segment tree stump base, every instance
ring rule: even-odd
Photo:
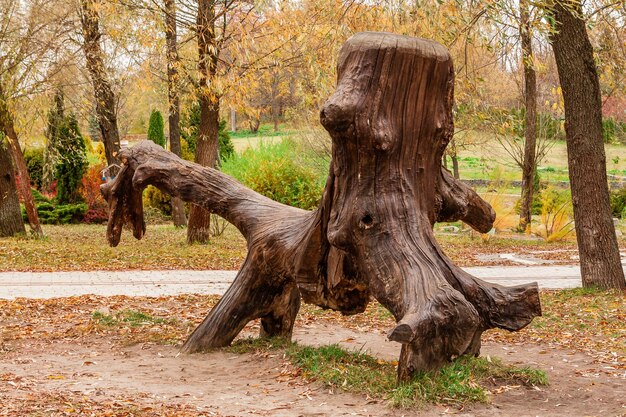
[[[537,284],[505,287],[481,281],[456,267],[443,253],[432,234],[435,221],[463,221],[482,233],[489,231],[495,219],[495,211],[470,188],[452,177],[441,165],[443,152],[453,133],[452,111],[454,78],[452,60],[444,47],[432,41],[383,33],[361,33],[350,38],[342,48],[339,59],[337,89],[321,110],[321,122],[332,138],[333,146],[330,172],[319,208],[312,212],[286,206],[258,194],[216,170],[188,162],[147,141],[119,153],[123,167],[114,181],[101,187],[111,209],[107,235],[112,246],[118,244],[123,224],[131,223],[136,239],[145,234],[141,193],[148,184],[221,216],[236,226],[248,241],[248,255],[232,286],[183,345],[183,352],[196,352],[229,345],[249,321],[261,318],[261,336],[291,336],[300,301],[351,314],[363,312],[372,296],[392,313],[398,324],[389,331],[389,339],[403,344],[398,367],[399,382],[410,379],[416,372],[437,369],[458,355],[479,353],[481,332],[494,327],[517,331],[541,313]]]

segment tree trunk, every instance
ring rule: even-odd
[[[522,59],[524,70],[524,78],[525,126],[524,135],[525,135],[523,164],[522,169],[522,182],[521,205],[519,228],[525,231],[532,221],[532,213],[534,186],[534,178],[536,170],[537,114],[536,115],[537,103],[537,96],[536,73],[534,67],[534,61],[532,49],[532,34],[531,30],[528,0],[520,0],[520,33],[522,48]]]
[[[181,156],[180,127],[180,117],[179,78],[178,69],[180,62],[177,46],[177,38],[176,7],[175,0],[165,0],[165,31],[167,54],[167,73],[168,95],[168,111],[169,133],[170,150],[179,157]],[[174,197],[172,200],[172,218],[175,227],[183,227],[187,225],[184,203],[181,199]]]
[[[93,85],[97,117],[103,140],[108,165],[120,163],[117,154],[120,148],[120,141],[115,107],[116,103],[114,94],[107,76],[100,42],[101,34],[99,29],[98,0],[81,0],[81,18],[83,37],[83,49],[85,54],[87,67]]]
[[[236,132],[237,128],[236,115],[236,111],[234,107],[231,107],[230,110],[230,118],[231,132]]]
[[[198,4],[197,29],[199,58],[199,98],[201,111],[195,155],[195,162],[204,166],[215,167],[218,159],[219,145],[218,137],[219,129],[219,99],[212,87],[216,73],[219,53],[215,36],[215,5],[213,0],[200,0]],[[192,205],[190,211],[187,234],[187,240],[188,244],[197,243],[207,243],[210,237],[210,212],[196,205]]]
[[[491,229],[496,213],[473,191],[441,167],[441,156],[453,132],[452,111],[454,76],[451,59],[445,48],[434,42],[389,34],[365,33],[351,37],[342,49],[339,60],[337,89],[322,108],[321,120],[333,140],[331,168],[319,209],[311,212],[283,205],[254,192],[218,171],[182,160],[147,141],[122,152],[123,169],[117,179],[101,188],[111,207],[107,236],[111,245],[118,245],[124,221],[131,222],[135,236],[141,238],[145,230],[142,211],[141,190],[150,184],[214,212],[235,225],[248,240],[248,255],[232,286],[184,344],[183,350],[192,353],[230,344],[248,321],[261,318],[261,336],[290,336],[301,297],[305,302],[351,314],[364,311],[372,295],[392,313],[398,323],[387,336],[403,345],[397,373],[399,380],[407,380],[417,372],[437,368],[460,354],[478,355],[482,331],[495,327],[518,331],[541,312],[536,284],[508,288],[480,281],[452,264],[435,241],[432,229],[434,222],[462,220],[483,233]]]
[[[456,151],[451,157],[453,168],[453,175],[455,179],[460,179],[459,165],[458,161],[458,157],[456,153]]]
[[[15,129],[13,117],[9,108],[8,98],[4,90],[2,85],[0,85],[0,129],[6,136],[8,148],[19,177],[17,184],[19,188],[19,192],[23,200],[32,233],[37,237],[43,237],[44,235],[41,226],[36,206],[30,186],[30,178],[22,150],[20,147],[17,133]]]
[[[576,233],[579,250],[583,287],[597,286],[603,288],[615,288],[626,289],[626,282],[621,264],[618,246],[611,212],[606,171],[606,159],[602,133],[602,108],[600,86],[593,54],[593,49],[586,32],[585,21],[580,18],[583,14],[581,3],[576,0],[565,4],[557,2],[552,10],[555,21],[555,32],[551,35],[551,40],[564,99],[565,111],[565,124],[569,171]]]
[[[7,147],[0,135],[0,237],[12,236],[25,233],[25,229],[23,221],[17,192],[13,165]]]

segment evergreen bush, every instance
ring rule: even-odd
[[[55,97],[55,104],[48,114],[48,126],[46,132],[47,146],[44,158],[48,171],[51,167],[57,182],[57,203],[61,205],[78,203],[82,201],[80,191],[81,181],[88,165],[85,143],[79,129],[77,120],[73,114],[65,115],[62,93],[58,92]]]
[[[148,139],[152,141],[165,149],[166,142],[164,132],[164,120],[159,110],[153,110],[150,115],[149,124],[147,135]]]

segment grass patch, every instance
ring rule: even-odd
[[[284,349],[295,344],[286,338],[278,337],[265,338],[259,337],[258,338],[250,337],[249,338],[239,339],[235,341],[229,346],[224,349],[230,352],[240,354],[247,353],[251,353],[263,350],[263,351]]]
[[[93,312],[92,319],[102,326],[114,326],[120,324],[126,324],[135,327],[147,325],[153,325],[166,323],[165,319],[154,317],[139,311],[131,310],[123,310],[115,314],[108,315],[98,311]],[[172,322],[172,320],[167,322]]]
[[[304,347],[293,344],[286,351],[287,357],[302,370],[303,376],[318,381],[328,386],[387,400],[394,406],[403,408],[419,406],[430,403],[438,403],[460,405],[479,402],[489,402],[489,391],[486,385],[519,384],[530,386],[547,384],[547,375],[542,371],[529,368],[519,368],[503,364],[498,360],[487,358],[461,357],[437,372],[420,373],[409,383],[398,386],[396,382],[396,363],[381,360],[363,353],[347,351],[336,345],[317,347]]]
[[[249,129],[239,129],[234,132],[230,131],[229,134],[231,138],[243,138],[264,137],[283,136],[289,132],[281,128],[276,132],[272,124],[261,124],[256,132],[253,132]]]

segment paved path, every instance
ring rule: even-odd
[[[91,294],[107,296],[116,295],[141,296],[157,296],[189,293],[208,294],[223,294],[235,277],[237,271],[199,271],[185,270],[139,271],[125,271],[58,272],[48,273],[22,272],[0,272],[0,299],[11,299],[19,297],[36,298],[49,298]],[[539,283],[540,288],[549,289],[571,288],[581,286],[579,266],[541,266],[521,267],[479,267],[463,268],[468,272],[487,281],[505,285],[516,285],[535,281]]]

